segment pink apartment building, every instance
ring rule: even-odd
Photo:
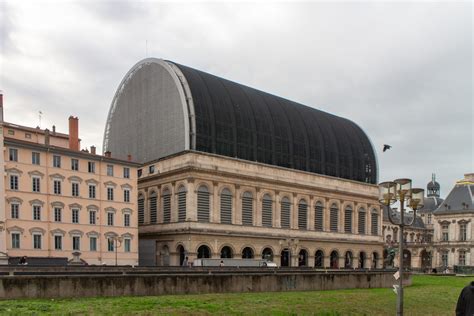
[[[5,122],[3,118],[3,97],[0,93],[0,144],[3,155],[0,155],[0,199],[5,202],[0,204],[0,262],[5,263],[16,263],[20,257],[27,256],[29,264],[49,264],[82,263],[102,265],[138,265],[138,221],[136,208],[137,194],[137,164],[129,160],[114,159],[109,151],[102,156],[97,155],[92,145],[90,151],[80,149],[80,141],[78,131],[78,118],[69,116],[69,134],[58,133],[53,125],[52,130],[27,127]]]

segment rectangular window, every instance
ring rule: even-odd
[[[124,167],[123,170],[123,177],[126,178],[130,178],[130,168],[126,167]]]
[[[40,165],[40,153],[38,152],[32,152],[32,164],[36,165]]]
[[[90,251],[97,251],[97,238],[95,237],[90,237]]]
[[[29,133],[25,133],[25,138],[30,139],[31,139],[31,134]]]
[[[96,186],[94,185],[89,185],[89,198],[94,199],[96,198]]]
[[[33,234],[33,248],[36,249],[41,249],[42,247],[42,235],[38,234]]]
[[[10,175],[10,189],[13,190],[18,190],[18,176],[16,175]]]
[[[62,236],[60,235],[56,235],[55,234],[54,239],[55,250],[62,250]]]
[[[91,173],[95,173],[95,162],[90,162],[89,160],[88,165],[88,172]]]
[[[114,175],[113,168],[115,166],[108,164],[107,167],[107,176],[112,176]]]
[[[131,250],[131,239],[124,239],[124,252],[130,252]]]
[[[78,236],[74,236],[72,237],[73,245],[73,250],[79,251],[80,249],[80,237]]]
[[[130,214],[124,214],[124,225],[125,227],[129,227],[130,225]]]
[[[53,183],[54,194],[61,194],[61,181],[59,180],[54,180]]]
[[[72,209],[72,223],[76,223],[75,224],[79,223],[79,209]]]
[[[114,225],[114,213],[109,212],[108,214],[107,212],[107,225],[112,226]]]
[[[91,225],[95,225],[96,223],[96,211],[90,210],[89,213],[89,222]]]
[[[18,159],[18,150],[13,148],[9,148],[9,160],[12,161],[16,161],[17,163]]]
[[[77,159],[71,159],[71,170],[78,171],[79,169],[79,160]]]
[[[111,187],[107,187],[107,200],[112,201],[114,200],[114,189]]]
[[[20,233],[13,233],[11,234],[12,242],[12,248],[15,249],[19,249],[20,247],[20,235],[21,237]]]
[[[128,189],[124,189],[124,202],[130,202],[130,190]]]
[[[60,168],[61,166],[61,156],[57,155],[53,155],[53,167]]]
[[[41,220],[41,206],[37,205],[33,205],[33,220]]]
[[[155,170],[155,166],[154,165],[150,165],[152,166],[149,166],[149,174],[153,174]]]
[[[108,238],[108,250],[109,252],[113,252],[114,250],[114,240],[112,238]]]
[[[461,224],[460,225],[460,241],[466,241],[467,239],[467,224],[463,223]]]
[[[8,130],[8,135],[15,135],[15,131],[11,129]]]
[[[32,177],[32,191],[35,192],[40,192],[40,178],[38,177]]]
[[[11,218],[14,219],[18,219],[19,217],[19,204],[11,204]]]
[[[137,172],[137,176],[140,177],[142,176],[142,169],[138,169]]]
[[[57,207],[55,207],[54,210],[54,218],[55,222],[61,222],[62,218],[62,209]]]
[[[77,197],[79,196],[79,183],[75,182],[73,182],[72,185],[72,196]]]
[[[449,241],[449,225],[447,224],[443,224],[442,227],[442,241]]]

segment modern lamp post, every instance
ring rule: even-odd
[[[424,198],[424,189],[411,188],[412,183],[411,179],[398,179],[391,182],[384,182],[379,184],[379,200],[381,204],[388,209],[388,216],[391,223],[399,226],[399,285],[397,293],[397,315],[403,316],[403,263],[404,241],[404,227],[413,225],[416,218],[416,210],[420,208],[424,205],[423,196]],[[398,201],[400,202],[400,218],[396,218],[389,206]],[[413,211],[413,218],[405,220],[405,205],[409,206]]]

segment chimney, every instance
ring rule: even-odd
[[[79,151],[79,147],[78,128],[78,118],[76,117],[70,116],[69,119],[69,149]]]
[[[96,154],[96,147],[95,146],[91,146],[90,149],[91,154],[97,155]]]
[[[56,128],[54,124],[52,127],[52,132],[54,136],[56,132]]]
[[[129,154],[128,153],[127,158],[128,161],[132,161],[132,156],[133,155]]]
[[[49,146],[50,144],[50,131],[47,129],[45,129],[44,140],[46,146]]]
[[[104,154],[105,157],[110,158],[111,158],[111,152],[110,151],[106,151]]]
[[[0,93],[0,123],[4,122],[3,121],[3,95],[1,91]]]

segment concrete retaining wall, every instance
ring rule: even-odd
[[[278,273],[269,271],[256,274],[245,272],[214,273],[210,270],[205,274],[189,274],[185,273],[169,274],[134,275],[99,275],[37,276],[0,276],[0,299],[32,298],[57,298],[80,297],[109,296],[138,296],[176,294],[191,294],[237,292],[305,291],[312,290],[327,290],[357,288],[385,288],[390,287],[395,283],[391,272],[341,273],[323,273],[319,272],[307,273]]]

